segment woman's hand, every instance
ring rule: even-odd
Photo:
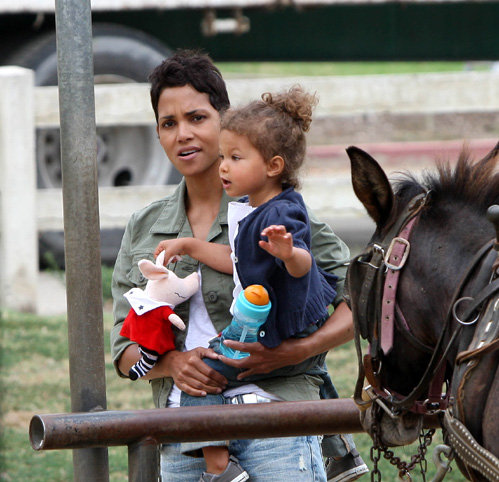
[[[274,348],[268,348],[258,342],[252,343],[241,343],[230,339],[223,342],[230,348],[250,353],[250,356],[242,359],[232,359],[219,355],[220,360],[228,365],[246,370],[239,375],[237,379],[243,379],[251,375],[264,374],[285,366],[295,365],[305,360],[335,348],[353,339],[353,326],[352,313],[345,302],[341,302],[323,326],[306,338],[290,338],[284,341],[278,346]]]
[[[186,352],[172,351],[165,354],[154,368],[154,377],[158,377],[159,375],[172,377],[178,388],[188,394],[194,396],[206,396],[207,393],[216,394],[221,393],[227,384],[227,379],[202,361],[203,357],[217,359],[218,355],[213,350],[206,348],[199,347]]]
[[[248,343],[243,343],[232,340],[225,340],[224,344],[232,349],[250,353],[250,356],[240,359],[232,359],[219,354],[219,360],[228,365],[245,370],[237,378],[241,380],[249,376],[259,374],[265,374],[285,366],[295,365],[308,358],[307,354],[299,348],[302,339],[289,339],[284,341],[278,346],[274,348],[268,348],[258,342]]]

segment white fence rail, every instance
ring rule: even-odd
[[[37,225],[35,212],[36,198],[36,173],[34,143],[34,76],[32,71],[15,67],[0,68],[0,306],[27,311],[34,311],[36,306],[38,264],[37,235]]]
[[[15,67],[0,67],[0,306],[12,309],[34,311],[36,305],[38,273],[37,238],[38,231],[63,229],[62,197],[61,190],[48,189],[36,190],[36,176],[34,135],[36,127],[52,127],[60,125],[57,87],[35,87],[32,71]],[[499,112],[499,73],[485,72],[465,72],[448,74],[416,74],[383,76],[251,79],[228,80],[229,94],[233,104],[237,105],[259,97],[264,91],[273,91],[298,83],[318,93],[320,101],[316,114],[320,117],[358,113],[373,115],[391,113],[420,112]],[[150,106],[148,86],[141,84],[123,85],[97,85],[95,89],[97,125],[154,125],[154,117]],[[171,192],[172,186],[101,188],[99,192],[101,228],[124,227],[132,211]],[[305,179],[303,193],[309,205],[321,215],[327,217],[327,211],[350,217],[363,216],[363,210],[353,195],[349,182],[317,175]],[[490,137],[499,136],[499,126],[492,129]]]

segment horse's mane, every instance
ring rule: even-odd
[[[496,168],[499,161],[499,142],[494,149],[482,160],[476,162],[471,158],[468,150],[463,149],[454,167],[447,161],[438,161],[434,170],[424,170],[420,181],[414,174],[407,173],[400,179],[394,183],[394,189],[399,198],[408,198],[427,189],[431,191],[431,198],[435,201],[443,199],[460,201],[473,206],[479,211],[483,212],[487,210],[490,205],[499,204],[499,173]]]

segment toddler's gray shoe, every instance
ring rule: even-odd
[[[370,471],[362,459],[359,453],[354,449],[342,458],[338,460],[332,458],[328,458],[325,465],[328,482],[348,482],[356,480]]]
[[[242,468],[237,459],[237,458],[231,455],[229,459],[229,463],[225,471],[220,474],[213,474],[205,472],[202,475],[199,482],[242,482],[248,480],[249,476],[247,472]]]

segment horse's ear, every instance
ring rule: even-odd
[[[499,141],[495,146],[484,158],[479,161],[480,164],[484,164],[488,162],[493,159],[495,159],[499,157]]]
[[[377,161],[373,159],[370,155],[355,146],[351,146],[346,150],[351,162],[351,172],[353,188],[356,195],[366,209],[369,215],[375,222],[379,226],[383,225],[388,219],[394,203],[394,195],[389,181],[385,173]]]

